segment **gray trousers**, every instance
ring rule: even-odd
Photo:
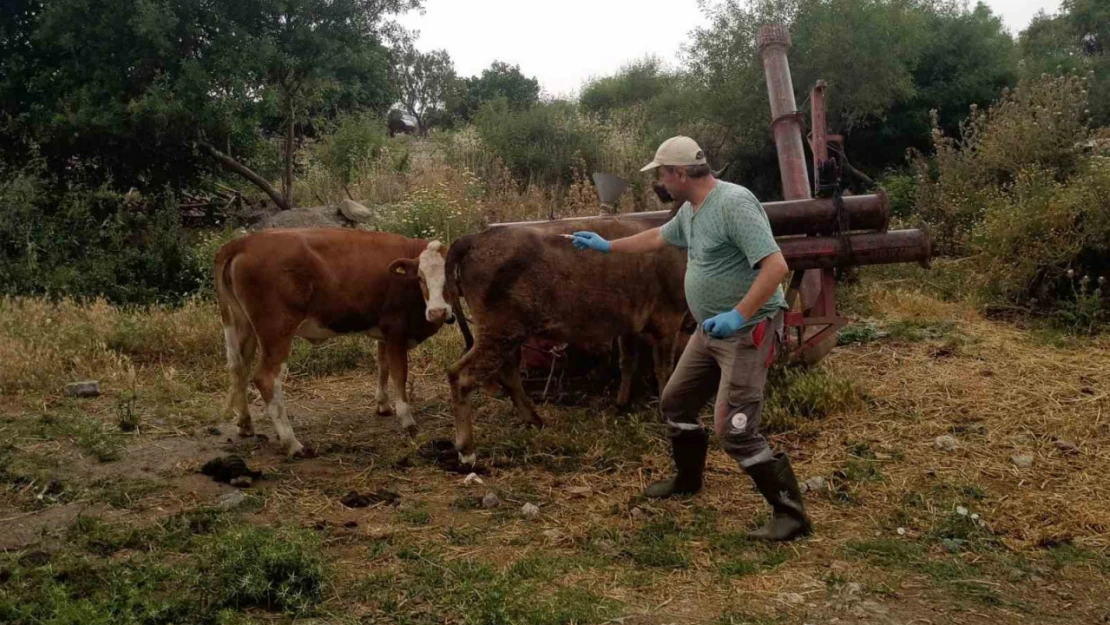
[[[783,316],[781,312],[774,317],[725,339],[712,338],[699,326],[687,345],[662,394],[661,409],[671,437],[685,430],[700,430],[699,413],[715,392],[714,415],[714,429],[725,451],[745,468],[774,458],[765,438],[758,432],[768,368],[782,341]]]

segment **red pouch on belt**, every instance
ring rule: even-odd
[[[766,319],[755,326],[752,332],[752,338],[753,344],[757,349],[761,348],[764,341],[767,337],[767,333],[771,323],[771,319]],[[775,345],[772,341],[765,363],[765,368],[769,368],[773,363],[775,355]]]

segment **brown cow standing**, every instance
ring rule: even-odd
[[[297,335],[315,343],[340,334],[365,333],[378,340],[379,381],[376,396],[379,414],[391,413],[385,387],[392,373],[398,415],[405,430],[415,431],[406,393],[407,351],[437,332],[444,322],[454,319],[451,307],[444,297],[446,249],[441,243],[410,239],[395,234],[341,229],[292,229],[258,232],[229,242],[220,249],[215,259],[214,274],[225,337],[231,384],[228,407],[237,414],[240,436],[254,434],[246,396],[248,373],[257,346],[261,348],[261,358],[253,377],[279,439],[291,456],[304,453],[286,416],[281,384],[293,338]]]
[[[456,423],[456,447],[463,463],[474,463],[470,394],[482,383],[498,382],[510,396],[520,416],[536,426],[543,423],[522,389],[519,371],[520,346],[530,335],[584,347],[606,348],[614,337],[648,336],[655,347],[656,377],[662,389],[672,368],[671,352],[687,309],[684,294],[685,253],[675,247],[637,256],[609,255],[584,263],[562,230],[590,230],[614,239],[637,233],[648,226],[610,218],[595,218],[525,227],[497,228],[456,240],[447,255],[447,291],[465,299],[479,328],[477,342],[448,372]],[[622,349],[622,397],[626,397],[633,361]],[[458,316],[466,341],[471,342],[465,319]]]

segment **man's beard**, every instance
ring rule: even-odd
[[[671,195],[669,191],[659,182],[654,182],[652,185],[653,190],[659,199],[663,204],[673,204],[670,208],[671,217],[674,216],[684,203]]]

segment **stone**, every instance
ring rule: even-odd
[[[480,485],[484,483],[482,479],[476,473],[472,472],[466,476],[463,482],[465,486],[466,485],[474,484],[475,483]]]
[[[482,500],[482,504],[484,508],[491,509],[499,506],[501,502],[495,493],[491,492],[487,492],[487,493]]]
[[[537,516],[540,512],[539,508],[535,505],[531,503],[527,503],[522,506],[521,511],[522,515],[528,518],[533,518]]]
[[[1080,448],[1073,442],[1065,440],[1058,440],[1054,442],[1057,449],[1061,454],[1068,456],[1080,455]]]
[[[585,486],[579,486],[577,487],[571,487],[567,488],[567,492],[571,495],[575,497],[585,497],[589,496],[592,492],[592,488]]]
[[[541,533],[548,539],[553,542],[558,542],[564,538],[564,534],[560,530],[556,529],[548,529]]]
[[[1029,455],[1016,455],[1011,457],[1011,461],[1016,467],[1021,468],[1029,468],[1033,465],[1034,457]]]
[[[824,492],[827,488],[827,483],[824,477],[819,476],[815,476],[806,480],[803,485],[805,492]]]
[[[959,447],[959,441],[954,437],[950,435],[937,436],[934,442],[934,446],[939,450],[949,452],[956,451]]]
[[[639,520],[644,519],[645,513],[642,509],[638,507],[634,507],[630,512],[631,516],[634,520]]]
[[[339,210],[342,215],[351,221],[362,224],[369,222],[373,217],[372,212],[366,207],[359,203],[349,199],[344,199],[339,206]]]
[[[780,601],[792,605],[801,605],[805,603],[805,597],[798,593],[784,593],[779,595]]]
[[[351,223],[335,206],[300,207],[277,212],[263,218],[257,226],[262,229],[283,228],[324,228],[349,227]]]
[[[218,509],[229,510],[237,507],[243,504],[246,500],[246,497],[241,490],[234,490],[219,497],[217,504]]]
[[[965,540],[957,539],[944,539],[942,542],[942,546],[948,553],[957,553],[961,551],[966,542]]]
[[[86,380],[69,383],[65,386],[64,393],[66,396],[83,398],[99,397],[100,393],[99,381],[93,380]]]

